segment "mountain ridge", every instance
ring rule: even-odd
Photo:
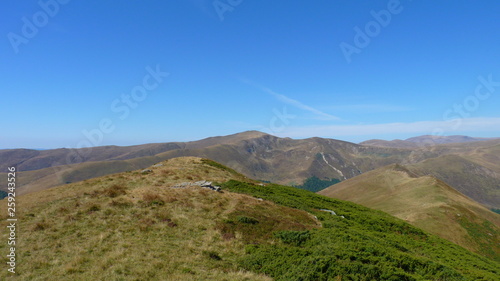
[[[464,143],[469,142],[473,142],[493,140],[499,138],[485,138],[473,137],[461,135],[440,136],[432,135],[423,135],[421,136],[413,137],[402,140],[398,139],[392,140],[391,141],[379,139],[373,139],[364,141],[358,144],[364,145],[385,147],[404,148],[413,148],[443,144]]]
[[[433,175],[475,200],[492,208],[500,209],[500,140],[447,144],[418,148],[398,148],[366,146],[332,139],[313,138],[297,140],[288,138],[281,138],[255,131],[226,136],[210,138],[186,143],[173,143],[138,146],[131,147],[131,152],[122,147],[118,150],[108,147],[94,148],[84,162],[67,165],[63,164],[69,154],[58,151],[56,156],[49,156],[50,152],[43,152],[45,158],[33,157],[26,151],[22,151],[17,162],[7,157],[1,164],[5,166],[19,164],[19,179],[21,186],[19,190],[21,194],[54,186],[83,180],[107,174],[144,168],[167,159],[183,156],[193,156],[209,158],[224,164],[250,177],[262,180],[291,185],[300,185],[307,179],[313,177],[328,180],[334,179],[345,180],[377,168],[391,164],[402,164],[420,175]],[[46,168],[28,171],[23,171],[23,166],[36,165],[46,162]],[[94,159],[107,159],[109,160],[90,161]],[[0,179],[7,175],[0,173]],[[61,164],[51,167],[52,163]],[[447,161],[452,161],[451,165],[447,165]],[[471,178],[463,178],[470,174]],[[474,181],[481,183],[479,187]]]
[[[398,164],[392,164],[366,173],[334,185],[318,192],[322,195],[349,201],[386,212],[425,230],[458,244],[472,251],[478,252],[500,261],[500,215],[494,213],[470,198],[451,187],[444,182],[432,176],[418,176],[409,169]],[[489,225],[489,227],[476,227],[475,233],[465,225],[469,222],[474,222],[480,225]]]

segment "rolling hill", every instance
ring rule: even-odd
[[[476,254],[382,212],[291,187],[256,182],[212,160],[189,157],[183,157],[164,161],[149,167],[147,171],[133,171],[104,176],[28,194],[17,197],[19,225],[17,231],[17,276],[10,276],[6,270],[0,271],[0,279],[5,280],[189,280],[444,280],[496,280],[500,272],[499,263]],[[222,186],[222,193],[206,188],[181,184],[202,180],[217,182]],[[5,198],[0,205],[2,217],[0,227],[6,228]],[[7,243],[0,243],[0,251],[6,252]],[[8,232],[2,232],[2,240],[7,241]]]
[[[432,175],[447,183],[460,192],[463,193],[486,206],[498,206],[498,198],[500,198],[500,175],[497,168],[488,168],[486,164],[481,165],[480,162],[471,157],[464,155],[449,154],[425,160],[408,166],[409,169],[420,175]]]
[[[496,214],[452,188],[442,181],[432,176],[419,176],[401,165],[394,164],[368,172],[322,190],[318,194],[353,202],[389,213],[418,227],[462,246],[470,250],[500,261],[500,215]]]

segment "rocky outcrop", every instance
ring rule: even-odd
[[[221,190],[220,186],[218,186],[212,185],[212,182],[203,180],[202,181],[192,182],[184,182],[171,187],[176,188],[183,188],[191,186],[197,186],[210,189],[214,191],[221,191]]]
[[[331,215],[338,216],[335,211],[327,209],[318,209],[321,211],[327,212],[331,214]],[[345,218],[343,215],[339,217],[344,218]]]

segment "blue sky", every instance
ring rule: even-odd
[[[319,136],[357,142],[373,138],[392,139],[428,134],[449,135],[461,134],[484,137],[500,137],[500,1],[413,1],[409,0],[371,1],[252,1],[248,0],[106,1],[52,0],[28,1],[6,0],[0,12],[0,66],[1,120],[0,148],[37,148],[82,147],[92,145],[128,145],[154,142],[185,141],[252,130],[296,138]]]

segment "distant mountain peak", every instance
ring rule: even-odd
[[[485,138],[473,137],[461,135],[443,136],[427,135],[418,136],[409,138],[404,140],[397,139],[389,141],[385,140],[377,139],[373,139],[365,141],[360,143],[361,145],[376,146],[382,147],[405,148],[415,148],[425,146],[445,144],[458,143],[474,142],[481,141],[485,141],[495,139],[493,138]]]
[[[478,141],[489,140],[486,138],[479,138],[461,135],[443,136],[428,135],[424,135],[422,136],[414,137],[406,139],[405,141],[416,143],[431,144],[436,143],[434,144],[456,143],[469,142]]]

